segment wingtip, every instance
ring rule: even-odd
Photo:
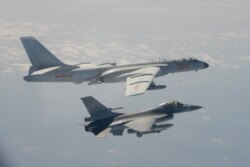
[[[21,42],[23,40],[31,39],[30,40],[32,39],[33,40],[35,40],[35,37],[31,36],[22,36],[24,37],[20,37]]]
[[[93,98],[93,96],[84,96],[86,97],[82,97],[79,99],[83,100],[91,98]]]
[[[135,96],[141,95],[145,93],[146,92],[141,92],[143,93],[133,93],[125,94],[126,97]]]

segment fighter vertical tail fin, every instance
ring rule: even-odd
[[[93,97],[91,96],[87,96],[89,97],[85,97],[81,98],[81,99],[89,113],[91,117],[85,118],[85,121],[89,121],[98,120],[102,119],[115,117],[121,115],[121,113],[112,112],[112,110],[111,109],[106,107]]]
[[[63,66],[67,65],[65,64],[58,59],[47,49],[38,41],[33,37],[21,37],[20,39],[24,47],[32,65],[33,66],[29,69],[32,70],[37,70],[46,68],[50,67],[59,66]]]
[[[112,112],[112,109],[106,107],[93,97],[91,96],[87,96],[89,97],[85,97],[81,98],[81,99],[84,104],[90,115],[90,117],[85,118],[85,121],[90,123],[84,127],[87,132],[91,132],[98,137],[103,137],[107,136],[112,129],[113,128],[109,127],[112,122],[113,122],[114,118],[122,114],[123,113],[118,113]]]

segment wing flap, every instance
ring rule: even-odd
[[[158,67],[146,67],[148,68],[144,68],[134,71],[135,75],[127,78],[126,83],[126,91],[125,95],[128,96],[143,94],[148,88],[152,82],[155,76],[160,70],[160,68]]]

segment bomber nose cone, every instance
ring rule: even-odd
[[[204,63],[204,67],[207,68],[209,67],[209,64],[208,63]]]
[[[191,111],[201,109],[203,107],[199,106],[192,105],[191,107],[190,105],[190,109]]]

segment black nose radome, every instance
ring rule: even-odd
[[[22,78],[26,81],[29,81],[29,76],[25,76]]]
[[[202,108],[203,107],[199,106],[192,105],[190,108],[190,110],[197,110]]]
[[[209,64],[208,63],[204,63],[205,68],[208,68],[209,66]]]

